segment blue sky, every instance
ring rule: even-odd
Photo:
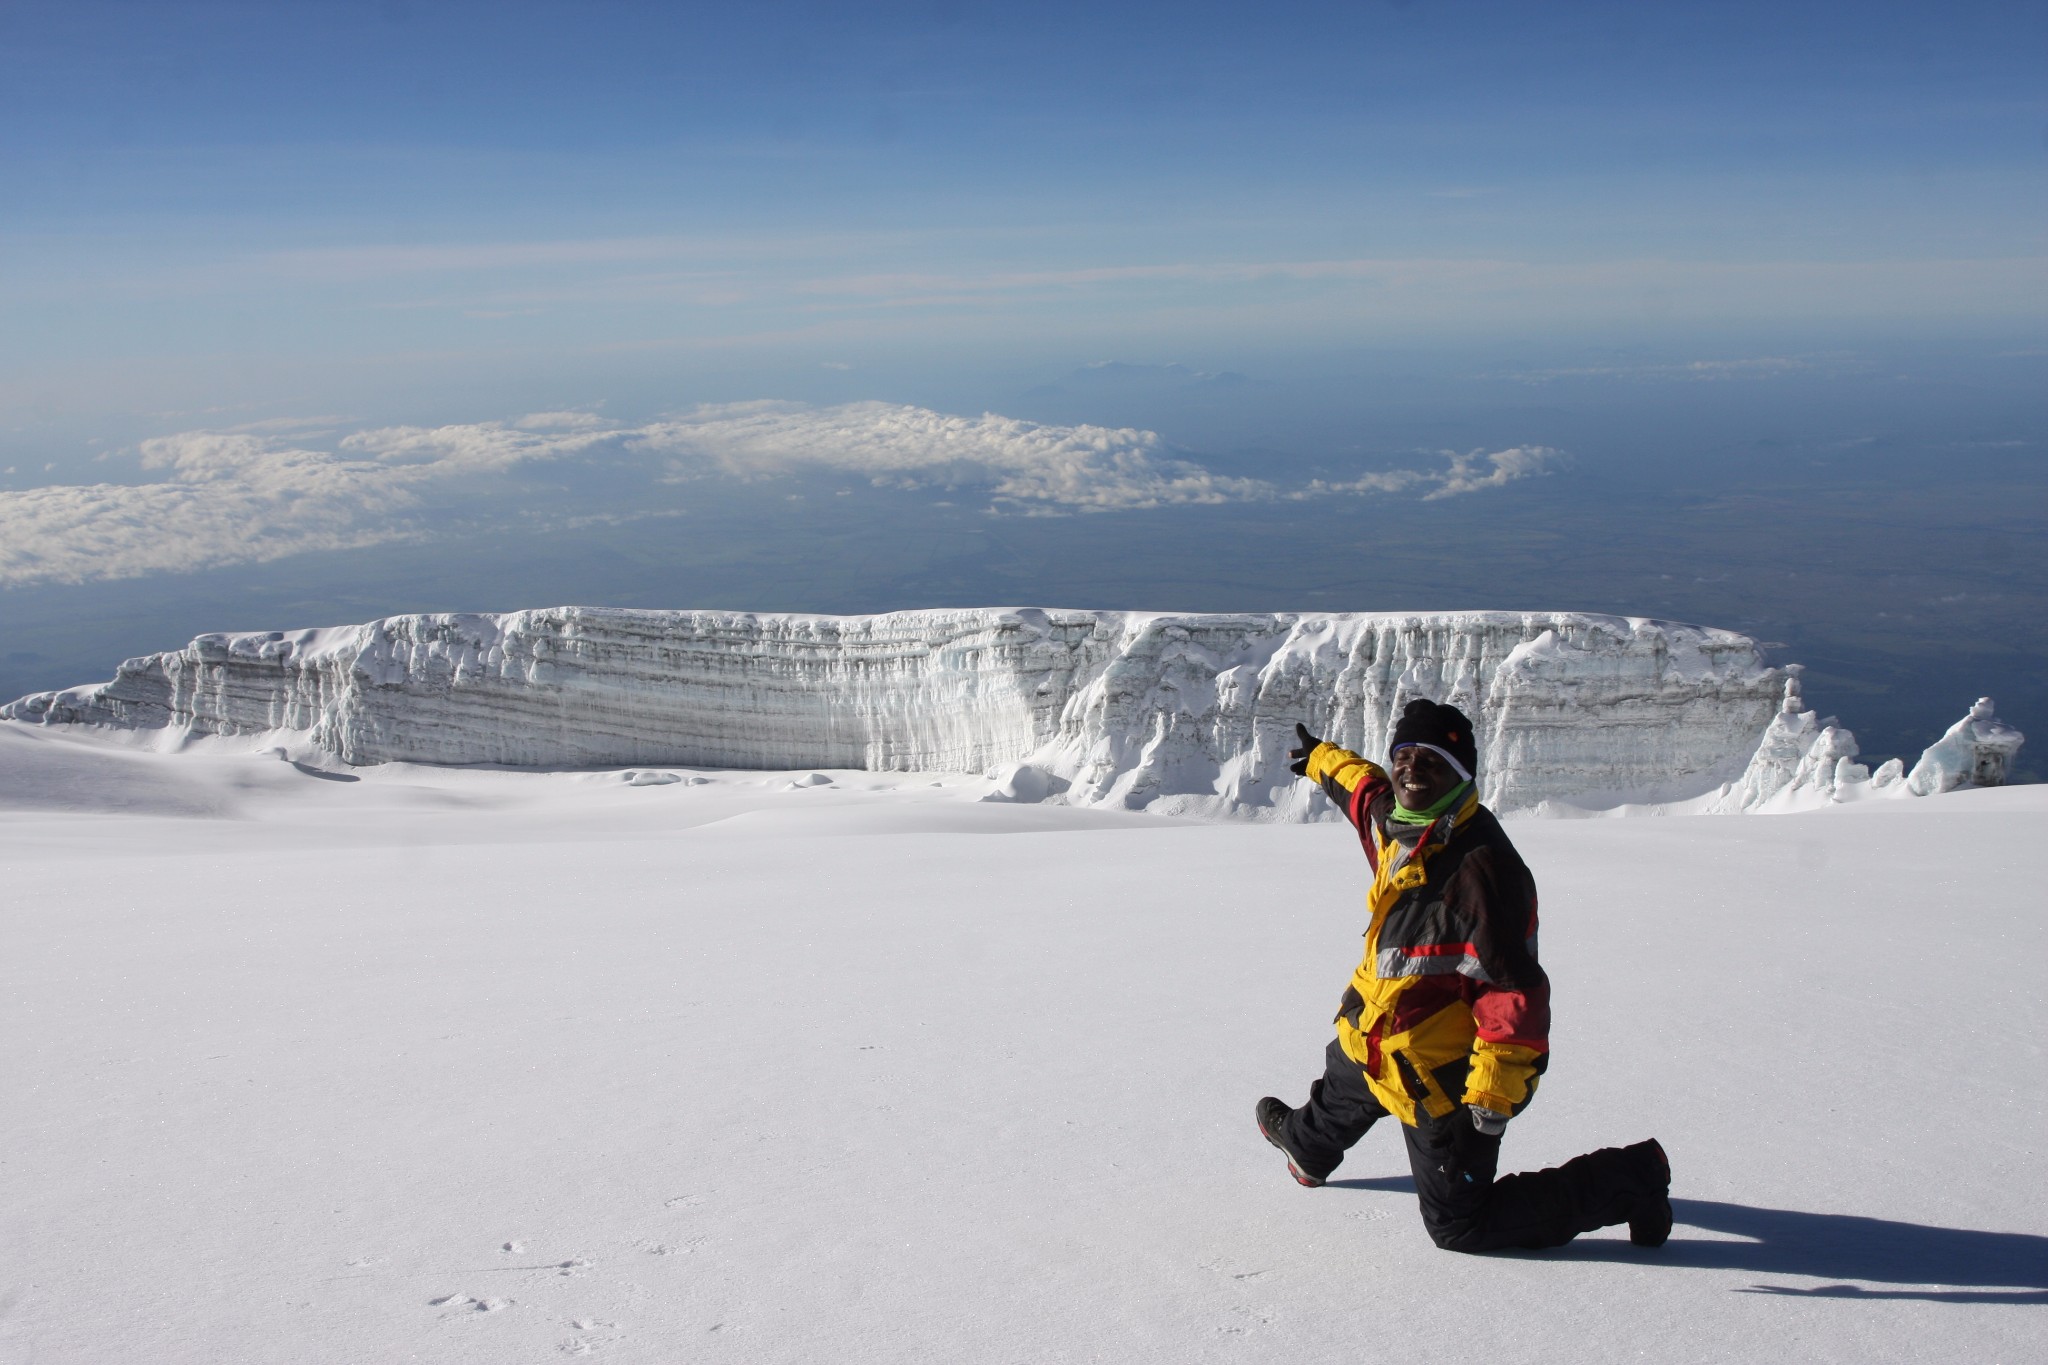
[[[209,630],[320,625],[409,610],[500,610],[560,602],[846,611],[997,601],[1190,609],[1578,608],[1671,616],[1747,630],[1810,665],[1808,694],[1891,752],[1923,744],[1986,690],[2022,724],[2048,706],[2048,632],[2040,623],[2048,473],[2048,7],[2035,3],[1555,3],[722,5],[458,0],[0,0],[0,612],[19,647],[0,651],[0,694],[103,678],[113,661]]]
[[[157,413],[344,411],[368,419],[476,419],[549,404],[725,401],[761,397],[905,397],[956,408],[981,395],[973,376],[1110,358],[1212,365],[1284,348],[1640,340],[1720,358],[1849,336],[2038,339],[2047,290],[2048,12],[2037,4],[1437,4],[1009,6],[450,3],[108,3],[0,6],[0,308],[0,422],[23,439],[101,424],[100,440],[142,436]]]

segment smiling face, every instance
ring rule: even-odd
[[[1408,744],[1393,753],[1391,773],[1395,796],[1402,807],[1412,811],[1424,810],[1444,798],[1461,780],[1454,769],[1434,751],[1415,744]]]

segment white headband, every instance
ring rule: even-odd
[[[1419,747],[1429,750],[1444,759],[1463,781],[1472,781],[1472,773],[1451,753],[1436,745],[1419,741],[1411,741],[1394,746],[1393,753],[1398,753],[1400,749],[1408,747]]]

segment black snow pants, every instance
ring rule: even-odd
[[[1435,1121],[1418,1109],[1418,1126],[1402,1128],[1425,1227],[1439,1248],[1464,1252],[1555,1247],[1589,1230],[1626,1222],[1638,1196],[1652,1189],[1643,1156],[1620,1148],[1602,1148],[1553,1168],[1495,1178],[1502,1138],[1479,1133],[1462,1105]],[[1310,1175],[1326,1176],[1377,1121],[1390,1115],[1367,1088],[1363,1070],[1333,1039],[1328,1048],[1325,1076],[1312,1084],[1309,1103],[1291,1113],[1287,1126],[1288,1143]],[[1436,1074],[1450,1095],[1462,1093],[1463,1077],[1446,1069]]]

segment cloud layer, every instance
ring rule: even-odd
[[[1158,434],[1140,429],[1043,425],[992,414],[970,419],[912,407],[866,402],[821,410],[780,402],[721,406],[644,428],[632,438],[634,446],[665,457],[674,478],[715,474],[752,478],[821,469],[850,474],[884,487],[984,491],[996,509],[1029,512],[1136,509],[1268,499],[1275,491],[1264,481],[1219,476],[1190,461],[1175,457]]]
[[[1528,445],[1487,454],[1443,452],[1444,467],[1396,470],[1287,490],[1262,480],[1223,476],[1174,451],[1158,434],[1141,429],[1044,425],[993,414],[970,418],[875,401],[820,408],[795,403],[761,402],[707,407],[635,427],[583,412],[538,413],[508,421],[360,430],[341,437],[276,429],[188,432],[143,442],[137,454],[158,482],[49,487],[0,495],[0,586],[112,580],[268,561],[294,555],[515,526],[529,530],[632,520],[683,508],[717,483],[834,475],[907,492],[938,491],[986,499],[990,513],[1039,515],[1406,492],[1437,499],[1493,488],[1556,468],[1558,452]]]

